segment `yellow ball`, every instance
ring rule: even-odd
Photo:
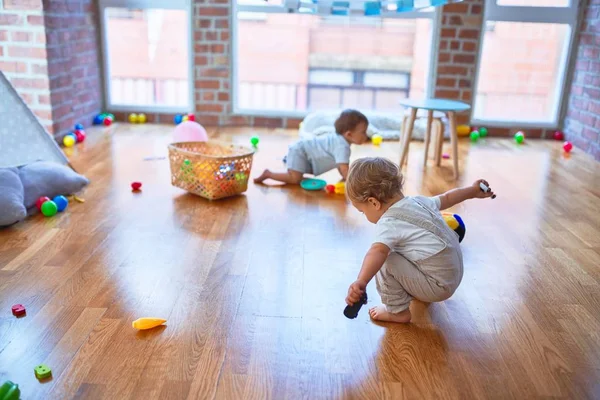
[[[377,146],[378,146],[382,143],[383,139],[384,138],[380,135],[376,134],[372,136],[372,143]]]
[[[467,136],[469,135],[471,131],[471,127],[467,125],[460,125],[456,128],[457,131],[457,135],[460,136]]]
[[[133,113],[131,113],[128,118],[129,122],[132,123],[137,123],[139,120],[139,118],[137,114]]]
[[[65,135],[63,139],[63,144],[67,147],[71,147],[75,144],[75,140],[72,135]]]
[[[182,122],[188,121],[189,118],[186,114],[184,117],[183,115]]]
[[[138,113],[138,123],[146,123],[147,119],[146,115],[144,113],[140,113],[139,115]]]

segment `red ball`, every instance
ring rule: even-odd
[[[51,198],[43,196],[45,197],[40,197],[36,202],[36,206],[38,210],[41,210],[42,204],[47,201],[50,201],[50,199]]]
[[[325,189],[327,192],[328,193],[332,194],[335,193],[335,186],[330,184],[326,186]]]
[[[142,185],[142,183],[140,182],[133,182],[131,185],[132,189],[135,191],[137,191],[141,189]]]
[[[110,126],[112,123],[112,119],[111,119],[107,117],[105,117],[103,121],[103,124],[106,126]]]
[[[82,142],[85,140],[86,136],[84,131],[82,130],[76,130],[75,133],[76,138],[77,142],[78,143]]]
[[[559,131],[555,131],[553,135],[554,140],[560,141],[564,140],[564,136],[563,132]]]
[[[195,121],[195,115],[190,113],[191,114],[186,115],[188,116],[188,121]]]
[[[572,150],[573,146],[571,142],[567,141],[565,141],[563,145],[563,150],[568,153]]]

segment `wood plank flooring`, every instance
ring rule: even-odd
[[[460,399],[600,398],[600,165],[576,149],[565,159],[559,142],[529,141],[521,147],[508,140],[488,139],[474,145],[462,140],[460,144],[461,181],[452,180],[451,160],[444,160],[441,168],[422,165],[423,145],[412,142],[406,177],[406,193],[433,195],[484,176],[498,194],[498,199],[464,203],[455,209],[468,224],[464,244],[465,277],[454,297],[440,304],[412,304],[413,323],[406,325],[373,324],[363,309],[356,320],[347,320],[342,313],[347,286],[355,279],[374,228],[341,197],[291,188],[250,185],[246,195],[210,203],[171,186],[168,159],[143,160],[165,156],[172,126],[118,124],[89,131],[87,142],[68,151],[74,167],[93,181],[81,196],[86,203],[72,203],[66,212],[52,219],[38,215],[0,233],[0,382],[9,379],[19,384],[26,399]],[[281,159],[294,137],[293,131],[241,129],[212,130],[211,136],[245,145],[257,131],[262,138],[253,168],[254,175],[264,168],[284,168]],[[398,161],[399,144],[386,142],[380,148],[367,145],[354,149],[353,158],[377,154]],[[132,329],[131,322],[142,315],[168,318],[166,327],[140,333]],[[53,368],[53,379],[40,383],[34,378],[33,367],[42,362]],[[26,305],[27,317],[16,319],[9,308],[17,303]],[[143,192],[131,193],[131,181],[143,181]],[[373,282],[368,289],[372,304],[379,300]],[[325,176],[331,183],[339,179],[335,171]]]

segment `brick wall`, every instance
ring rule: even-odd
[[[595,159],[600,161],[600,0],[590,0],[584,11],[584,21],[581,29],[576,57],[575,69],[570,90],[567,116],[565,120],[565,132],[568,140],[572,141],[574,145],[591,154]]]
[[[17,91],[48,131],[52,133],[52,122],[49,79],[46,72],[47,68],[47,61],[46,42],[42,4],[42,0],[0,0],[0,68],[6,75]]]
[[[75,123],[80,122],[86,125],[91,124],[94,116],[100,111],[102,103],[102,96],[98,34],[97,23],[98,19],[96,6],[92,0],[53,0],[44,2],[44,9],[48,59],[48,76],[50,84],[53,124],[53,131],[58,134],[64,133],[73,127]]]

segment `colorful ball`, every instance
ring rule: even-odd
[[[76,139],[77,143],[83,142],[85,140],[86,136],[85,132],[82,130],[76,130],[74,134]]]
[[[573,147],[572,143],[568,141],[565,141],[563,145],[563,149],[566,153],[570,153]]]
[[[457,135],[460,136],[467,136],[469,135],[471,131],[471,127],[467,125],[459,125],[456,130],[457,130]]]
[[[331,184],[327,184],[325,188],[326,192],[330,194],[334,194],[335,192],[335,186]]]
[[[38,198],[38,200],[36,202],[36,208],[39,210],[41,210],[41,208],[44,202],[49,201],[50,201],[50,198],[45,196]]]
[[[189,120],[189,118],[186,114],[185,116],[182,116],[182,122],[185,122]]]
[[[63,137],[63,144],[67,147],[71,147],[75,144],[76,140],[76,139],[73,135],[69,134],[68,134]]]
[[[371,139],[373,144],[377,146],[382,144],[383,138],[381,135],[376,134],[374,135],[373,135]]]
[[[44,202],[41,207],[41,211],[44,216],[49,217],[53,216],[57,213],[58,209],[57,204],[53,201],[49,200],[49,201]]]
[[[110,120],[113,121],[115,120],[115,116],[111,113],[107,113],[106,112],[105,117],[112,119]]]
[[[459,237],[459,244],[464,239],[466,232],[466,227],[462,219],[459,215],[455,214],[443,213],[443,218],[448,225]]]
[[[259,137],[255,135],[251,137],[250,141],[252,145],[252,146],[256,147],[259,143],[260,141]]]
[[[554,140],[560,141],[564,140],[564,136],[563,132],[559,131],[555,131],[553,135]]]
[[[147,121],[147,116],[143,113],[139,113],[137,117],[138,117],[138,123],[146,123]]]
[[[133,113],[131,113],[130,115],[129,113],[128,119],[130,123],[134,123],[134,124],[139,122],[139,118],[137,114]]]
[[[515,134],[514,139],[517,142],[515,143],[521,144],[524,142],[525,138],[524,132],[520,131]]]
[[[479,131],[475,130],[470,133],[470,140],[473,142],[477,142],[479,140],[480,136],[480,135]]]
[[[84,126],[80,123],[78,123],[74,125],[74,130],[83,130],[84,128]]]
[[[174,123],[176,124],[180,124],[182,122],[183,118],[183,116],[178,114],[174,118]]]
[[[93,122],[94,125],[99,125],[103,123],[104,117],[102,114],[99,114],[95,116]]]
[[[104,118],[103,123],[105,126],[109,126],[111,125],[113,121],[108,116]]]
[[[187,115],[188,121],[195,121],[195,115],[191,113]]]
[[[486,137],[488,134],[488,129],[484,127],[480,127],[478,130],[480,135],[480,137]]]
[[[68,204],[68,199],[64,196],[60,195],[55,197],[51,200],[56,204],[57,208],[57,211],[60,212],[64,211],[67,208]]]

